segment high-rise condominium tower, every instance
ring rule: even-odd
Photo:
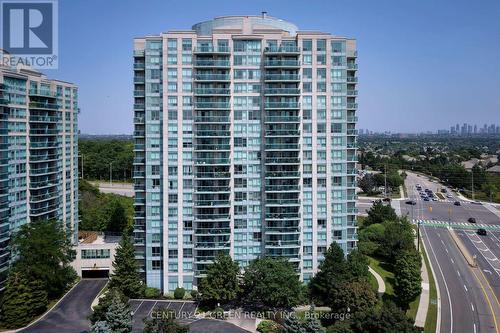
[[[78,227],[78,170],[77,89],[75,85],[65,82],[47,79],[44,75],[31,69],[16,69],[0,65],[0,289],[3,288],[11,257],[9,243],[12,234],[22,225],[31,221],[55,219],[62,222],[65,229],[75,235]]]
[[[260,256],[286,257],[294,264],[301,278],[306,281],[315,273],[329,244],[336,241],[348,252],[356,246],[356,121],[357,73],[355,40],[324,33],[299,31],[294,24],[264,15],[260,16],[237,16],[221,17],[194,25],[191,30],[171,31],[134,40],[135,206],[135,243],[147,284],[169,293],[179,286],[191,290],[219,252],[228,253],[244,268],[250,261]]]

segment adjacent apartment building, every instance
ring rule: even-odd
[[[356,40],[321,32],[300,31],[294,24],[265,15],[261,16],[227,16],[196,24],[189,30],[172,31],[134,39],[134,125],[135,234],[136,253],[148,285],[171,293],[177,286],[192,289],[219,252],[229,253],[243,268],[252,260],[260,256],[286,257],[294,264],[302,280],[307,281],[315,274],[329,244],[337,241],[347,253],[356,246],[356,219],[357,63]]]
[[[64,224],[64,228],[75,235],[78,228],[78,131],[77,127],[78,105],[77,87],[70,83],[48,79],[41,73],[28,68],[11,68],[0,65],[0,290],[4,287],[10,261],[10,252],[9,243],[11,235],[22,225],[40,219],[55,219]]]

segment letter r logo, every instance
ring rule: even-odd
[[[54,42],[54,20],[54,11],[55,3],[51,1],[8,1],[6,0],[1,2],[2,33],[2,48],[11,54],[21,54],[25,55],[34,54],[52,54]]]

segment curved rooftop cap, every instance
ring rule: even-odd
[[[267,16],[265,12],[260,16],[227,16],[217,17],[212,20],[198,23],[192,26],[192,28],[197,34],[202,36],[211,35],[214,29],[242,29],[245,34],[251,34],[254,28],[263,29],[279,29],[288,32],[290,35],[295,36],[298,29],[297,26],[289,22],[276,18]]]

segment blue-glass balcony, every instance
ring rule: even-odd
[[[284,116],[266,116],[265,118],[265,122],[268,123],[282,123],[286,122],[291,123],[300,123],[300,117],[296,116],[288,116],[282,115]]]
[[[193,51],[194,54],[218,54],[216,53],[224,54],[228,54],[230,53],[230,49],[229,47],[225,47],[205,46],[198,46],[200,47],[195,47]]]
[[[208,96],[219,95],[230,95],[230,89],[226,88],[196,88],[194,91],[195,95],[204,95]]]
[[[265,63],[265,67],[270,67],[270,68],[274,67],[279,68],[296,68],[300,67],[300,62],[297,60],[267,60]]]
[[[358,81],[357,77],[347,77],[347,82],[350,83],[357,83]]]
[[[276,54],[300,54],[300,48],[296,46],[277,46],[273,47],[266,47],[263,51],[267,54],[271,54],[275,53]]]
[[[57,96],[56,92],[53,92],[49,90],[45,89],[29,89],[29,95],[32,96],[38,96],[45,97],[56,98]]]
[[[228,60],[204,60],[198,59],[194,61],[194,67],[206,67],[211,68],[209,67],[222,68],[230,67],[230,61]]]
[[[275,95],[279,96],[288,95],[300,95],[300,90],[296,88],[267,88],[264,90],[264,94],[267,95]]]
[[[358,135],[358,130],[356,129],[348,129],[346,130],[347,134],[348,135]]]
[[[139,84],[144,84],[145,82],[145,77],[143,76],[135,76],[134,79],[134,83]]]
[[[55,103],[37,102],[31,102],[30,101],[29,106],[31,109],[43,109],[56,110],[60,107]]]
[[[230,117],[228,116],[195,116],[194,119],[195,123],[226,123],[230,122]]]
[[[347,109],[357,109],[358,105],[357,103],[347,103]]]
[[[136,89],[135,91],[134,89],[134,97],[145,97],[145,90],[140,90]]]
[[[347,69],[350,70],[357,70],[358,66],[357,64],[353,63],[348,63],[347,65]]]
[[[134,50],[133,55],[135,57],[144,57],[145,55],[145,51],[143,50]]]
[[[62,120],[61,117],[57,116],[41,116],[33,115],[29,117],[29,121],[31,122],[50,123],[56,123],[61,121]]]
[[[348,116],[347,118],[347,122],[351,123],[355,123],[358,122],[358,117],[354,116]]]
[[[230,81],[230,75],[228,74],[209,74],[201,73],[195,75],[195,81],[208,81],[212,82],[217,81]]]
[[[198,109],[230,109],[230,103],[228,102],[196,102],[195,104],[195,108]]]
[[[134,103],[134,110],[144,110],[145,108],[145,103]]]
[[[356,96],[358,95],[358,91],[356,90],[347,90],[347,96]]]
[[[300,104],[297,102],[266,102],[265,104],[265,108],[268,109],[298,109],[300,108]]]
[[[134,70],[144,70],[145,68],[145,63],[134,63]]]
[[[300,81],[300,75],[298,74],[266,74],[265,77],[265,81]]]

